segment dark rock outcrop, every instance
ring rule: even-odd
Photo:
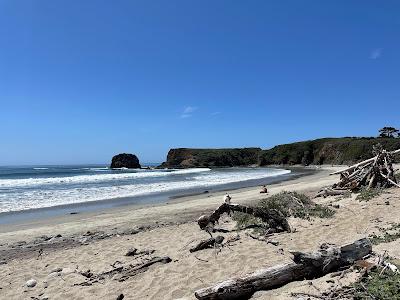
[[[122,167],[129,168],[141,168],[141,166],[139,162],[139,160],[136,155],[124,153],[116,155],[112,158],[111,166],[109,167],[114,168],[124,168]]]
[[[167,161],[163,163],[160,167],[165,168],[182,168],[205,167],[225,167],[244,166],[257,165],[259,156],[261,149],[259,148],[243,148],[221,149],[199,149],[180,148],[176,149],[172,149],[168,152]]]

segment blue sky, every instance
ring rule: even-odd
[[[120,152],[135,152],[142,161],[163,161],[170,147],[230,147],[259,146],[265,148],[284,143],[329,136],[373,136],[385,125],[400,126],[400,34],[399,1],[162,1],[108,1],[0,0],[0,165],[23,164],[108,163],[113,155]]]

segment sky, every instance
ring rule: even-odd
[[[142,162],[163,162],[169,149],[179,147],[213,148],[254,146],[268,148],[280,144],[323,137],[376,136],[380,127],[389,125],[400,128],[400,1],[339,1],[265,1],[223,1],[155,0],[149,1],[55,0],[0,0],[0,165],[109,163],[113,155],[121,152],[136,153]]]

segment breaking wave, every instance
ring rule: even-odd
[[[171,170],[136,170],[129,173],[123,172],[104,174],[81,175],[62,177],[36,178],[0,179],[0,212],[20,211],[30,209],[47,207],[127,197],[143,196],[168,192],[206,189],[217,186],[290,174],[289,170],[263,168],[249,169],[244,168],[220,170],[213,170],[206,168]]]
[[[160,171],[146,170],[139,170],[133,173],[120,173],[110,174],[88,175],[82,175],[63,177],[34,178],[16,179],[0,179],[0,188],[28,187],[59,184],[82,184],[115,181],[127,179],[134,179],[154,177],[172,176],[175,175],[190,174],[211,171],[209,168],[196,168],[192,169]]]

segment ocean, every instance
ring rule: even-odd
[[[119,203],[117,199],[124,199],[125,204],[145,203],[153,201],[165,201],[169,197],[211,191],[215,191],[237,187],[244,187],[259,184],[265,184],[292,176],[291,170],[268,168],[228,168],[214,169],[204,168],[182,169],[142,169],[138,170],[128,169],[110,169],[106,166],[96,165],[80,165],[72,166],[34,166],[12,167],[0,167],[0,216],[4,213],[15,212],[61,206],[68,206],[87,203],[107,201],[109,206]]]

